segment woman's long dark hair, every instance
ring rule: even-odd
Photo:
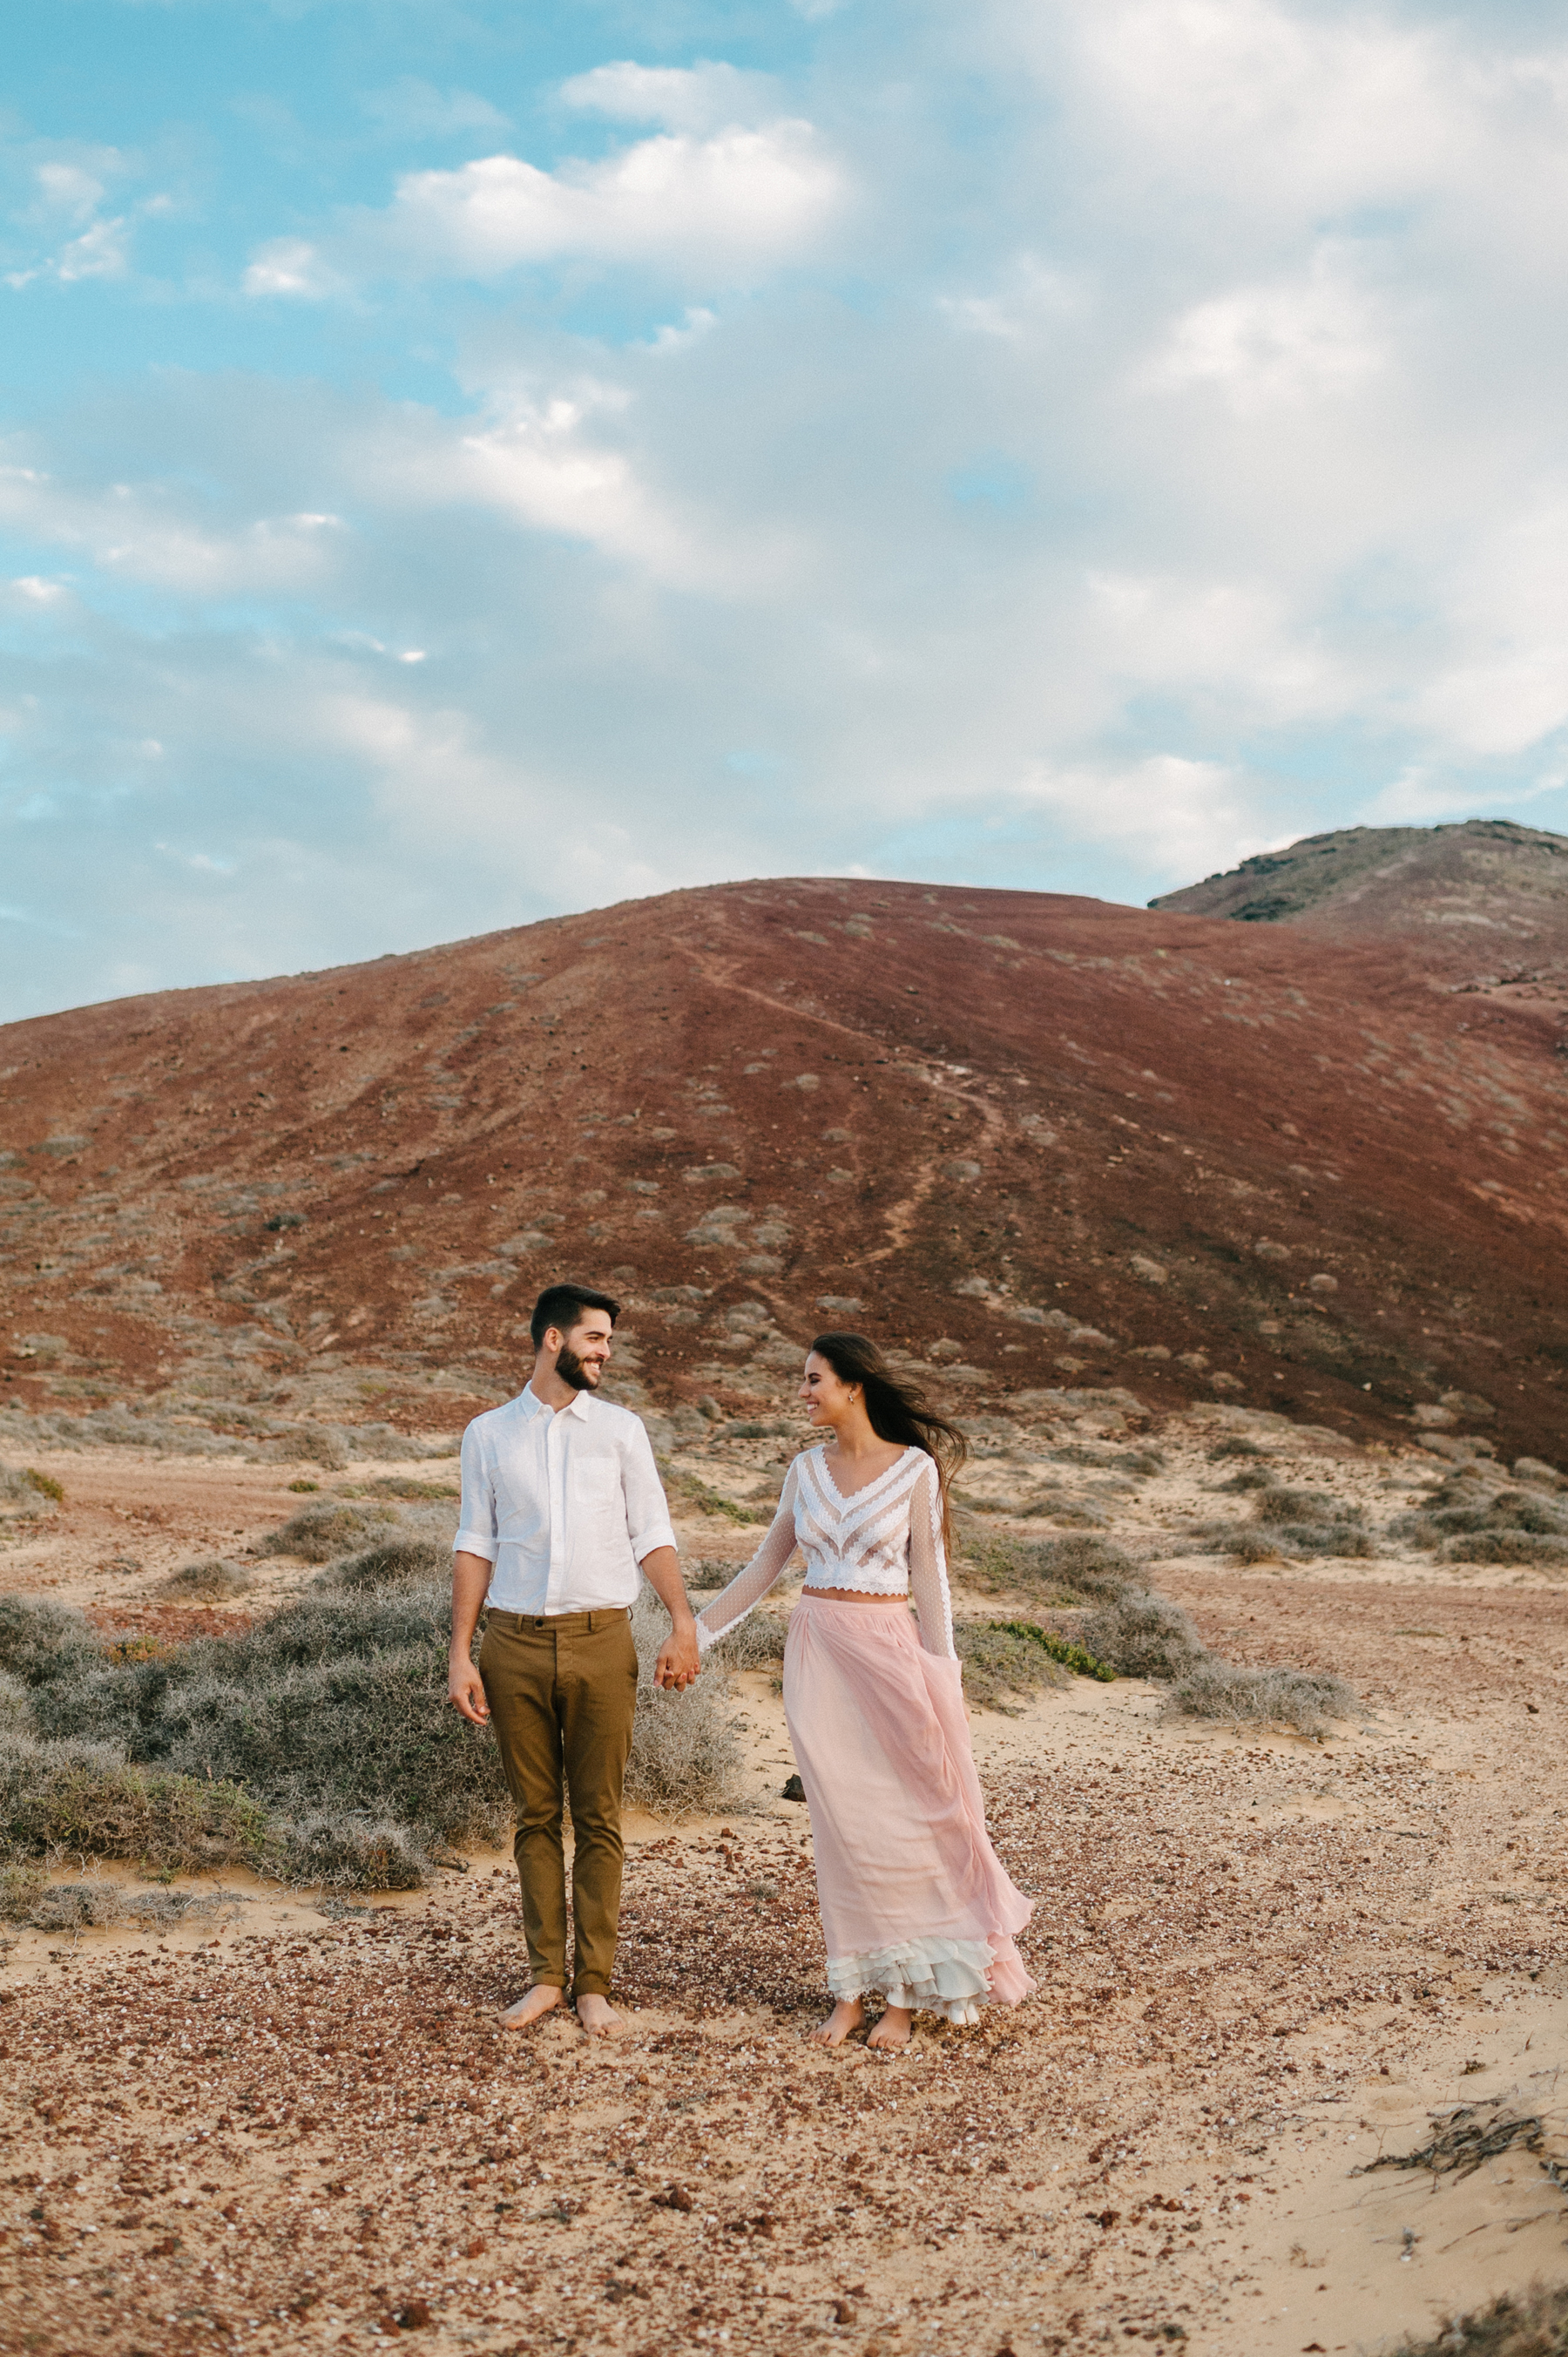
[[[944,1544],[950,1551],[950,1485],[969,1454],[967,1439],[960,1427],[930,1407],[918,1386],[893,1371],[874,1340],[854,1332],[826,1332],[814,1338],[810,1351],[828,1362],[843,1383],[862,1385],[868,1419],[879,1438],[925,1451],[936,1464],[940,1489]]]

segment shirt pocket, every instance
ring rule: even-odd
[[[619,1462],[614,1459],[592,1459],[573,1469],[571,1485],[575,1501],[585,1518],[596,1529],[612,1528],[626,1529],[625,1503]]]

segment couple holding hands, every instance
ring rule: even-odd
[[[789,1627],[782,1681],[789,1731],[809,1805],[832,2007],[816,2037],[835,2045],[862,2024],[866,1997],[884,2005],[868,2043],[904,2046],[918,2009],[968,2024],[985,2002],[1017,2003],[1033,1986],[1014,1944],[1033,1907],[1008,1879],[989,1841],[961,1693],[946,1569],[947,1484],[964,1454],[964,1439],[858,1334],[823,1333],[807,1353],[800,1394],[822,1443],[794,1458],[772,1523],[754,1558],[693,1617],[649,1437],[637,1415],[597,1397],[619,1305],[585,1286],[561,1283],[542,1293],[532,1318],[534,1371],[520,1396],[470,1423],[462,1444],[462,1503],[455,1555],[449,1697],[466,1719],[495,1727],[518,1824],[514,1842],[532,1980],[502,2019],[526,2027],[572,1996],[584,2030],[597,2037],[618,2026],[609,2000],[622,1877],[621,1787],[633,1729],[638,1667],[628,1613],[645,1577],[671,1617],[655,1674],[660,1685],[682,1690],[700,1674],[701,1657],[762,1600],[800,1547],[808,1568]],[[573,1818],[573,1964],[567,1974],[564,1799]],[[471,1641],[487,1602],[489,1615],[477,1668]]]

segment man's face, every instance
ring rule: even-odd
[[[555,1372],[572,1389],[594,1391],[598,1388],[604,1366],[611,1354],[613,1328],[607,1313],[590,1310],[560,1341],[555,1362]]]

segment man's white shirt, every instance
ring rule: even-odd
[[[494,1566],[487,1601],[493,1609],[533,1615],[557,1615],[632,1605],[639,1590],[641,1561],[657,1547],[676,1544],[646,1427],[637,1415],[582,1391],[558,1412],[541,1401],[529,1386],[518,1397],[470,1422],[462,1439],[460,1525],[454,1549],[476,1554]]]

